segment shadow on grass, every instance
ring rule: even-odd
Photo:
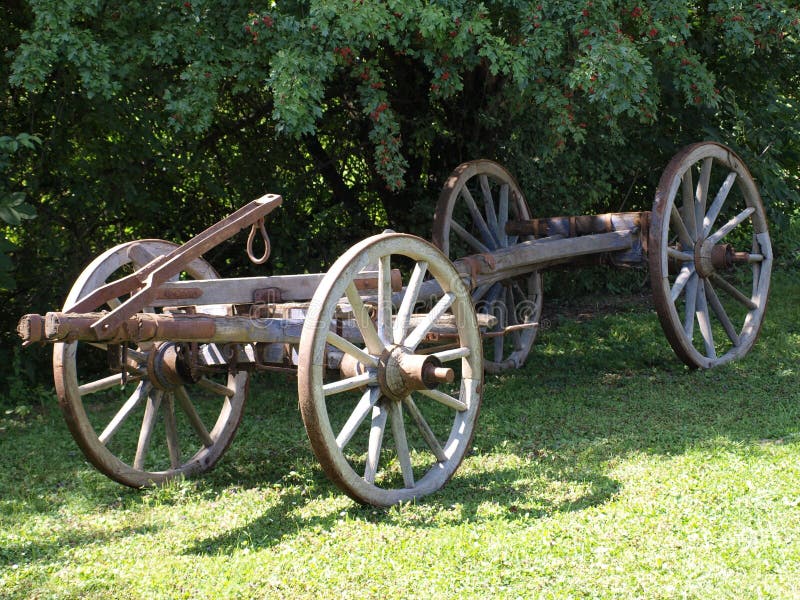
[[[512,521],[543,517],[560,512],[576,511],[603,504],[619,491],[619,483],[599,473],[576,472],[572,474],[580,485],[581,493],[555,502],[539,489],[547,486],[519,480],[519,470],[503,469],[485,473],[461,474],[447,484],[446,489],[407,506],[428,508],[428,516],[421,518],[410,517],[394,508],[380,509],[375,507],[352,504],[342,510],[339,506],[332,508],[323,515],[298,516],[306,504],[316,501],[320,497],[334,497],[342,493],[319,473],[315,473],[310,490],[281,493],[279,501],[245,525],[199,541],[184,552],[189,554],[206,555],[230,554],[241,550],[243,538],[247,540],[251,551],[271,547],[302,531],[317,529],[331,530],[343,517],[378,524],[386,523],[419,528],[434,528],[443,525],[437,515],[458,507],[458,523],[479,522],[500,518]],[[498,510],[487,513],[485,506],[490,499],[502,499]]]
[[[125,527],[111,532],[97,531],[68,531],[61,535],[37,541],[27,541],[16,543],[6,543],[0,547],[0,568],[14,568],[37,563],[58,563],[64,555],[76,547],[129,538],[134,535],[143,535],[157,531],[159,527],[149,526]]]

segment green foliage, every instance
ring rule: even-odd
[[[793,251],[785,233],[800,204],[800,120],[798,116],[800,9],[788,1],[759,4],[678,1],[578,0],[529,2],[389,0],[385,2],[314,0],[269,3],[211,0],[163,3],[35,0],[7,3],[1,10],[0,131],[34,131],[42,141],[36,152],[15,153],[7,180],[13,200],[3,203],[12,219],[31,215],[30,205],[40,217],[13,228],[13,264],[0,253],[0,273],[13,274],[17,292],[1,296],[7,307],[1,331],[9,332],[20,314],[55,308],[84,264],[109,246],[131,238],[154,237],[183,241],[249,200],[271,191],[287,200],[270,222],[274,255],[265,272],[321,271],[356,239],[388,227],[429,237],[434,203],[446,175],[461,161],[483,156],[504,162],[520,181],[536,216],[649,208],[661,169],[680,145],[712,138],[730,145],[745,158],[764,194],[779,254]],[[252,274],[238,242],[218,248],[207,257],[225,275]],[[5,332],[2,348],[16,343]]]
[[[37,145],[41,144],[40,137],[22,132],[15,137],[7,136],[0,136],[0,221],[12,226],[20,226],[23,220],[35,218],[35,210],[33,206],[26,202],[26,196],[24,191],[14,189],[18,185],[12,179],[11,165],[15,154],[24,149],[35,150]],[[7,255],[17,247],[7,238],[8,232],[6,227],[1,227],[0,232],[0,291],[10,291],[15,289],[16,283],[12,273],[13,269],[12,259]]]

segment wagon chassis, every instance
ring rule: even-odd
[[[17,330],[25,343],[52,342],[56,389],[68,426],[89,461],[103,473],[125,485],[141,487],[209,470],[229,447],[242,416],[250,371],[297,372],[301,413],[313,449],[327,475],[346,493],[360,502],[383,505],[420,497],[439,489],[452,476],[469,448],[482,397],[484,371],[496,373],[522,366],[537,334],[542,304],[542,271],[551,266],[603,260],[615,265],[649,266],[656,311],[668,340],[680,359],[692,368],[710,368],[744,356],[754,344],[764,317],[773,257],[761,198],[745,165],[732,151],[716,143],[699,143],[681,150],[664,170],[651,211],[534,219],[516,180],[500,165],[483,159],[462,164],[449,177],[436,206],[432,242],[390,231],[361,241],[339,258],[326,274],[222,279],[202,257],[209,249],[249,227],[247,253],[259,265],[270,256],[264,218],[282,203],[281,197],[266,194],[180,246],[157,239],[123,243],[98,256],[77,279],[61,311],[23,316]],[[100,423],[85,410],[94,394],[119,387],[131,390],[109,422]],[[126,427],[133,427],[134,444],[117,442]],[[266,247],[259,258],[252,250],[259,233]],[[392,448],[383,447],[387,428],[391,430]],[[164,437],[163,448],[153,451],[155,437]],[[98,361],[112,374],[99,375]]]

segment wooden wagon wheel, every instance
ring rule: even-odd
[[[160,483],[179,475],[187,476],[208,470],[219,460],[234,436],[241,418],[247,392],[248,374],[228,372],[216,345],[200,345],[197,350],[208,357],[207,365],[218,364],[219,374],[205,373],[192,377],[181,371],[180,349],[172,343],[144,343],[139,346],[109,347],[105,344],[72,342],[55,344],[53,358],[55,384],[60,404],[70,431],[89,461],[105,475],[125,485],[142,487]],[[162,240],[143,240],[117,245],[99,256],[79,275],[64,305],[72,305],[91,291],[140,267],[153,258],[171,252],[177,245]],[[196,259],[186,268],[186,275],[195,279],[219,278],[213,268],[202,259]],[[109,356],[123,356],[128,367],[125,377],[120,373],[108,374]],[[104,407],[115,400],[119,406],[111,419],[102,416]],[[119,304],[120,299],[108,302],[107,310]]]
[[[476,316],[468,292],[451,263],[433,245],[411,235],[384,234],[361,241],[338,259],[317,288],[305,321],[300,342],[298,386],[302,417],[315,453],[327,475],[347,494],[359,502],[384,506],[430,494],[443,486],[460,464],[470,444],[480,404],[483,371],[481,345]],[[435,324],[445,317],[456,323],[455,335],[447,346],[421,348]],[[361,298],[354,282],[356,274],[369,265],[377,265],[379,288],[374,298]],[[364,341],[355,345],[336,334],[335,320],[337,313],[353,319]],[[340,349],[345,355],[333,380],[325,381],[326,347]],[[396,314],[392,313],[391,268],[396,267],[409,274],[407,286],[395,295]],[[425,304],[431,287],[430,275],[440,285],[442,291]],[[387,421],[391,431],[392,447],[383,444]],[[419,314],[420,304],[430,307],[425,314]]]
[[[753,179],[741,159],[729,149],[717,143],[699,143],[684,148],[671,161],[662,175],[656,194],[649,235],[649,265],[656,309],[667,338],[677,355],[692,368],[709,368],[744,356],[755,342],[764,317],[770,281],[772,252],[763,205]]]
[[[482,253],[511,246],[518,242],[517,236],[506,235],[505,226],[509,219],[527,220],[531,218],[527,203],[515,179],[503,166],[488,160],[477,160],[464,163],[455,169],[446,182],[438,200],[435,213],[432,242],[453,260],[471,254]],[[479,287],[471,293],[477,311],[497,316],[497,322],[486,341],[484,366],[487,372],[496,373],[523,366],[537,334],[542,307],[542,278],[538,270],[519,276]],[[509,333],[503,334],[510,325]]]

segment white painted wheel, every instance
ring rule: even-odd
[[[468,292],[449,260],[430,244],[414,236],[390,233],[371,237],[354,246],[334,263],[317,289],[305,321],[301,337],[298,388],[302,416],[312,447],[326,474],[347,494],[359,502],[384,506],[430,494],[441,488],[455,472],[470,446],[482,396],[482,351],[476,316]],[[445,346],[425,347],[426,340],[443,318],[455,323],[457,331]],[[378,269],[378,289],[371,297],[353,283],[357,273],[376,264]],[[344,353],[337,375],[326,378],[326,357],[333,346]],[[337,317],[354,321],[362,339],[349,341],[340,336]],[[407,285],[393,297],[391,285],[391,268],[401,268]],[[432,300],[428,296],[437,283],[439,289]]]
[[[246,397],[248,377],[246,372],[228,373],[223,364],[217,373],[206,373],[194,383],[174,384],[153,375],[159,372],[159,362],[174,346],[163,344],[128,345],[125,350],[129,367],[126,377],[119,373],[108,373],[108,345],[73,342],[54,344],[53,360],[55,383],[60,405],[71,433],[89,461],[100,471],[112,479],[128,486],[141,487],[160,483],[177,476],[188,476],[208,470],[217,462],[232,441],[241,418]],[[65,306],[72,305],[92,291],[143,266],[146,258],[166,254],[178,246],[162,240],[142,240],[118,245],[98,256],[79,276],[68,295]],[[219,278],[213,268],[204,259],[195,259],[186,270],[186,276],[196,279]],[[111,309],[124,299],[114,299],[101,309]],[[135,244],[140,252],[128,253]]]

